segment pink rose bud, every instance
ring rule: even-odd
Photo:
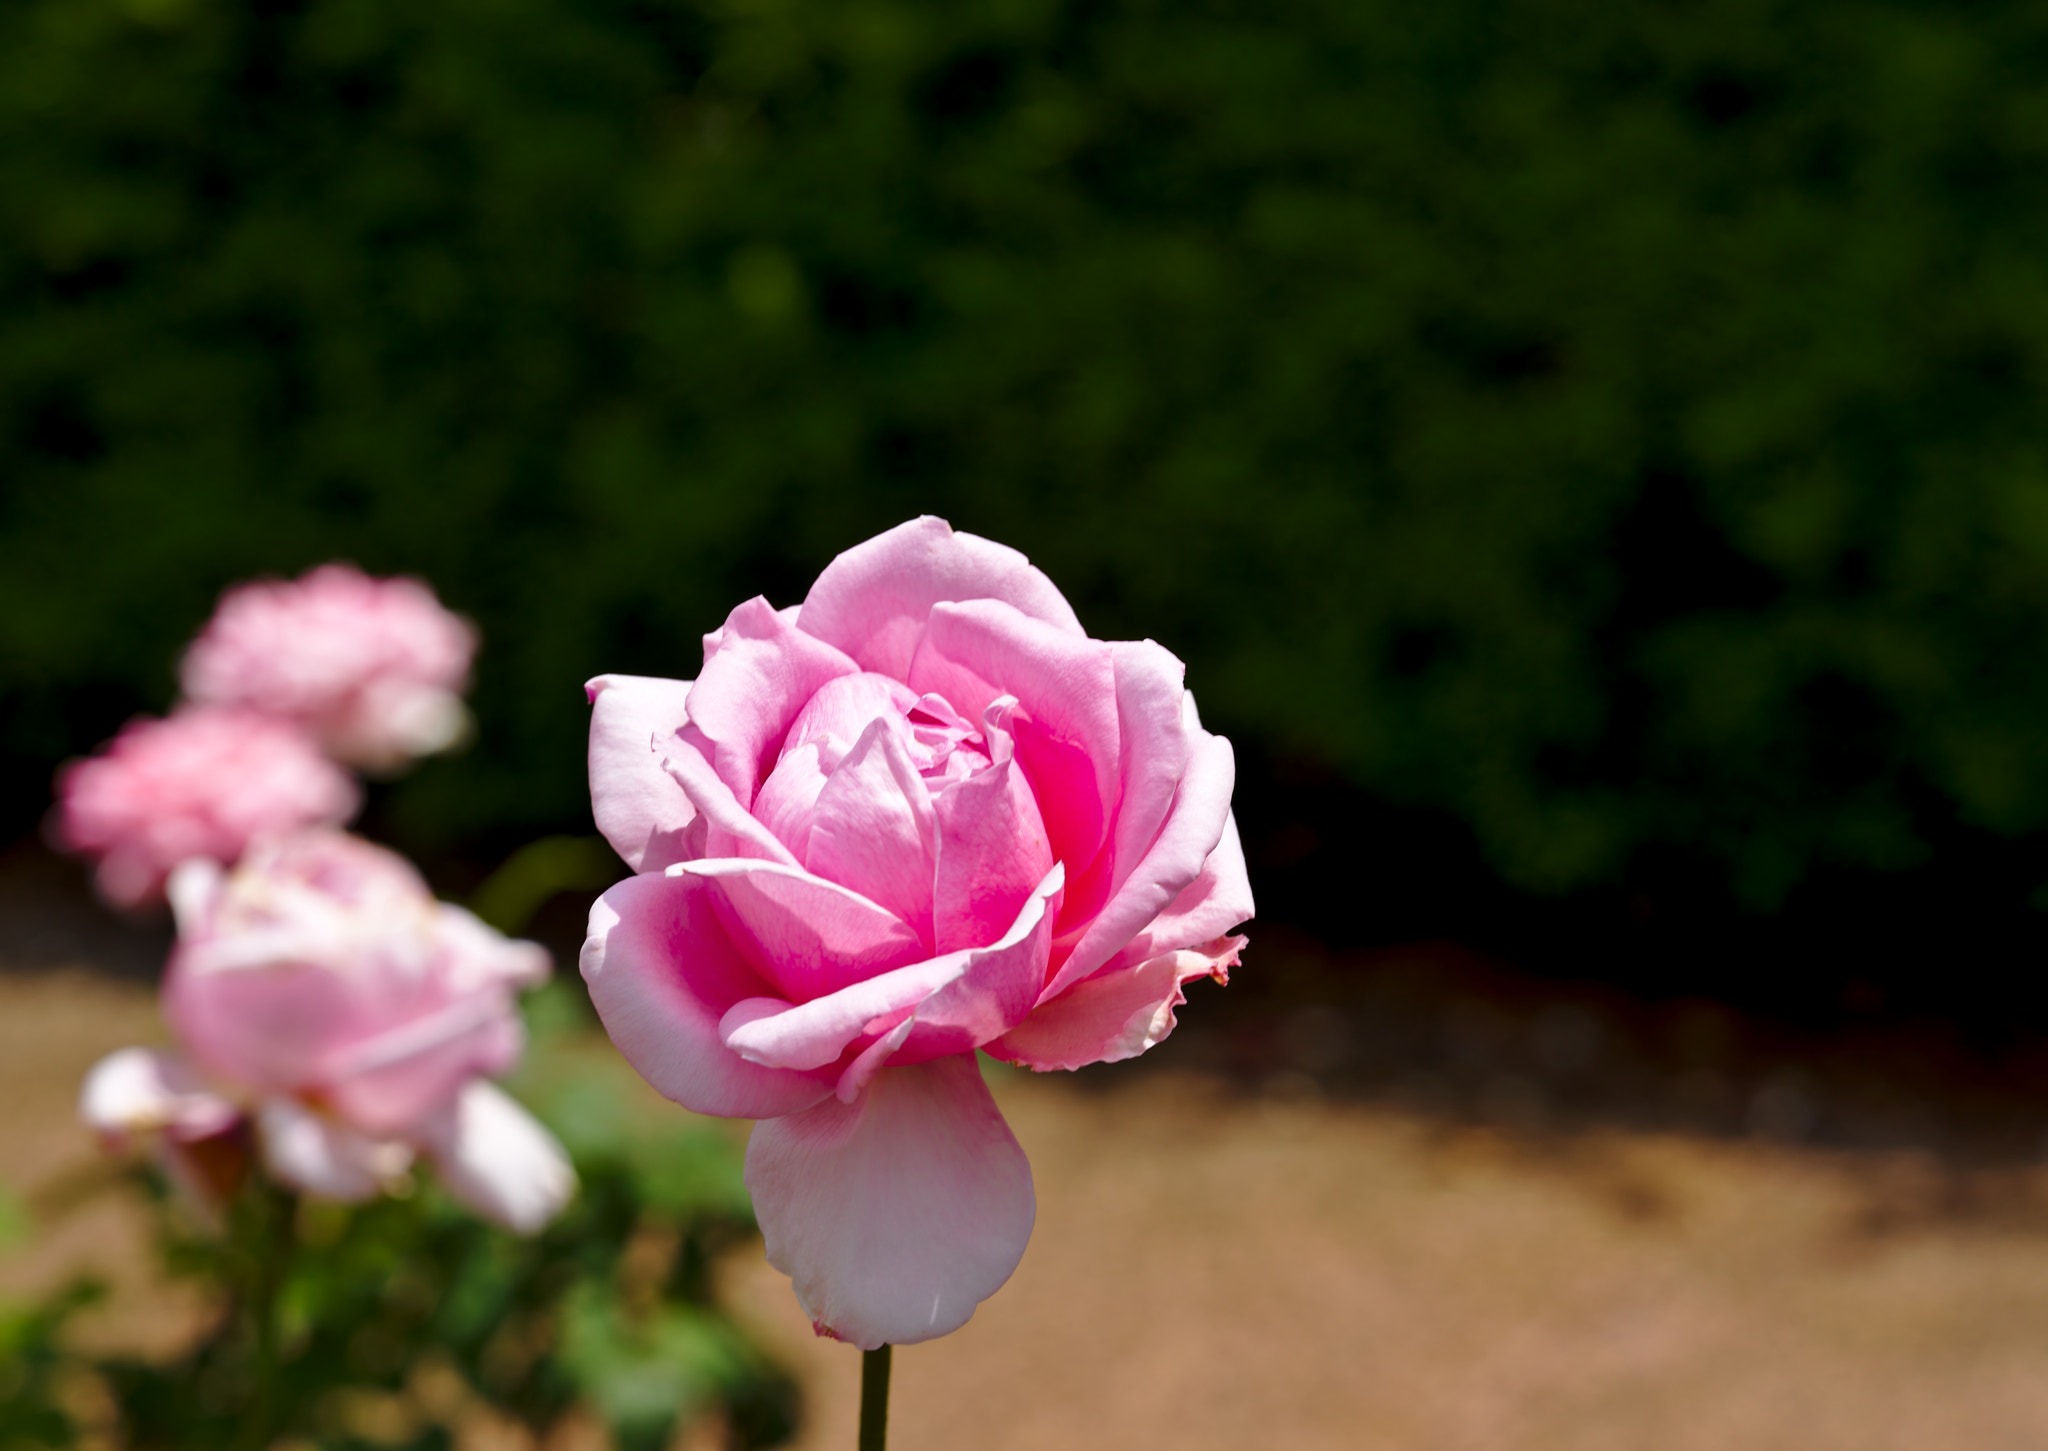
[[[232,872],[199,858],[180,866],[169,886],[180,934],[164,984],[164,1013],[182,1044],[183,1055],[128,1050],[105,1061],[88,1080],[80,1111],[112,1143],[156,1132],[177,1147],[245,1117],[253,1121],[263,1162],[273,1177],[308,1192],[345,1201],[369,1198],[406,1173],[417,1154],[433,1158],[449,1191],[483,1216],[525,1232],[540,1227],[567,1199],[576,1181],[559,1144],[520,1107],[485,1079],[513,1067],[524,1045],[515,992],[546,978],[549,960],[536,944],[507,940],[461,908],[438,902],[402,857],[339,831],[311,830],[259,843]]]
[[[318,823],[338,823],[352,815],[360,801],[355,783],[292,724],[246,710],[187,707],[164,719],[131,722],[97,757],[71,762],[59,774],[55,833],[63,847],[98,859],[96,885],[103,896],[120,907],[137,907],[160,897],[170,871],[188,858],[234,862],[256,838]]]
[[[247,706],[298,721],[338,760],[367,769],[388,769],[452,745],[466,732],[468,717],[461,700],[477,641],[473,626],[441,606],[430,588],[415,579],[373,579],[350,565],[332,564],[314,569],[297,581],[252,583],[230,590],[184,658],[180,673],[185,694],[194,701]]]
[[[1043,1071],[1134,1057],[1170,1033],[1184,983],[1234,966],[1254,907],[1230,804],[1235,769],[1229,742],[1202,730],[1178,660],[1155,643],[1091,640],[1053,584],[1017,552],[924,517],[839,555],[795,609],[747,601],[708,639],[695,682],[606,675],[591,682],[590,778],[597,825],[637,873],[597,902],[580,966],[612,1040],[656,1089],[697,1112],[757,1119],[745,1171],[772,1263],[789,1274],[818,1331],[866,1347],[924,1340],[956,1330],[1019,1263],[1036,1213],[1028,1163],[981,1080],[975,1049]]]

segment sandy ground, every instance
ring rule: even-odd
[[[997,1093],[1035,1167],[1038,1230],[1015,1278],[956,1336],[896,1352],[894,1448],[1410,1448],[1414,1451],[1717,1451],[2037,1448],[2048,1444],[2048,1172],[2027,1166],[1956,1171],[1916,1151],[1851,1152],[1620,1130],[1510,1135],[1385,1106],[1245,1095],[1196,1074],[1141,1072],[1089,1081],[1006,1076]],[[70,1116],[78,1076],[101,1051],[159,1036],[145,986],[62,972],[0,976],[0,1175],[17,1193],[42,1193],[90,1177],[97,1156]],[[727,1266],[730,1301],[802,1371],[811,1399],[802,1448],[852,1444],[859,1355],[811,1336],[791,1294],[753,1249]],[[133,1220],[109,1201],[88,1206],[0,1261],[0,1293],[26,1291],[89,1264],[131,1280],[140,1261]],[[130,1291],[118,1315],[143,1340],[175,1338],[186,1311],[173,1297]]]

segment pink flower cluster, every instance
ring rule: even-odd
[[[1044,1071],[1133,1057],[1166,1037],[1191,979],[1224,978],[1246,942],[1232,931],[1254,911],[1231,804],[1235,768],[1229,742],[1203,729],[1177,659],[1156,643],[1092,640],[1053,584],[1017,552],[926,517],[840,554],[795,608],[746,601],[708,638],[695,681],[605,675],[591,682],[590,777],[596,823],[636,873],[598,899],[580,966],[612,1040],[655,1088],[697,1112],[756,1119],[745,1173],[771,1262],[789,1274],[818,1331],[866,1347],[928,1339],[957,1329],[1018,1265],[1036,1215],[1029,1164],[983,1082],[975,1051]]]
[[[96,857],[101,894],[127,907],[170,896],[179,934],[163,986],[163,1008],[182,1050],[124,1049],[95,1067],[82,1090],[81,1114],[112,1146],[145,1139],[201,1204],[219,1201],[256,1155],[273,1178],[322,1197],[359,1201],[402,1181],[420,1156],[434,1161],[443,1185],[480,1214],[520,1231],[535,1230],[564,1204],[576,1182],[560,1144],[489,1079],[513,1066],[524,1046],[515,993],[546,978],[550,964],[541,947],[508,940],[462,909],[438,901],[404,859],[338,829],[360,800],[349,766],[380,770],[452,743],[468,725],[461,698],[476,634],[416,580],[375,580],[348,566],[327,565],[294,582],[255,583],[229,591],[182,663],[186,699],[167,719],[134,721],[97,757],[69,765],[60,778],[56,831],[67,847]]]
[[[374,579],[347,565],[326,565],[296,581],[252,583],[230,590],[187,653],[181,671],[186,698],[168,719],[132,721],[97,757],[71,763],[60,773],[55,833],[63,846],[98,860],[98,890],[116,906],[139,907],[160,899],[169,873],[189,858],[232,864],[257,840],[308,825],[341,823],[358,808],[359,789],[344,767],[383,770],[455,743],[468,727],[461,696],[477,640],[470,624],[443,608],[425,584],[409,579]]]

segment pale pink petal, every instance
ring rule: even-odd
[[[735,609],[724,626],[716,653],[707,660],[689,694],[687,705],[691,727],[712,748],[706,758],[742,808],[749,808],[797,714],[829,680],[856,673],[858,667],[841,652],[787,623],[758,596]]]
[[[537,1119],[495,1085],[474,1079],[446,1111],[429,1122],[419,1144],[435,1161],[442,1183],[456,1199],[484,1218],[519,1233],[533,1234],[565,1206],[576,1187],[576,1176],[560,1143]]]
[[[1069,634],[1081,635],[1081,626],[1060,592],[1019,552],[971,534],[955,533],[944,521],[927,515],[899,526],[840,554],[826,567],[807,595],[798,621],[805,632],[837,646],[865,669],[905,680],[918,637],[933,606],[943,601],[1000,600]]]
[[[802,742],[832,743],[831,761],[835,761],[877,719],[900,721],[917,703],[917,695],[896,679],[865,671],[826,682],[803,708],[790,727],[784,749]]]
[[[777,764],[757,796],[751,815],[800,862],[806,859],[817,800],[828,780],[826,747],[809,741],[786,746]]]
[[[372,1139],[287,1097],[266,1098],[257,1110],[256,1119],[265,1167],[276,1179],[309,1194],[346,1202],[359,1202],[373,1197],[408,1170],[413,1153],[405,1143]]]
[[[931,612],[910,673],[911,688],[942,694],[961,711],[980,716],[1001,694],[1015,696],[1020,706],[1011,719],[1017,759],[1032,784],[1054,857],[1066,863],[1071,874],[1084,873],[1104,847],[1120,789],[1120,727],[1117,708],[1115,655],[1109,645],[1057,629],[994,600],[938,605]]]
[[[178,1139],[198,1139],[225,1131],[241,1116],[239,1107],[210,1089],[192,1065],[176,1053],[131,1046],[103,1058],[89,1072],[80,1090],[80,1118],[112,1148],[123,1148],[135,1138],[162,1131]]]
[[[662,766],[671,738],[687,722],[686,699],[693,682],[622,675],[602,675],[585,686],[592,708],[588,757],[593,813],[599,830],[634,871],[657,871],[682,857],[681,835],[697,814],[685,793]]]
[[[1053,905],[1063,882],[1057,865],[1024,905],[1010,931],[991,945],[918,962],[853,983],[831,994],[798,1003],[766,996],[738,1001],[719,1024],[723,1041],[752,1062],[805,1071],[834,1063],[859,1037],[888,1032],[913,1015],[925,1041],[911,1040],[912,1061],[963,1051],[996,1036],[1030,1012],[1047,966]]]
[[[356,1037],[311,1060],[306,1084],[342,1119],[375,1137],[400,1135],[447,1101],[473,1076],[505,1073],[517,1064],[525,1045],[524,1025],[509,997],[475,994],[453,999],[436,1011],[418,1014],[380,1033]]]
[[[766,861],[727,858],[679,864],[675,870],[712,883],[720,915],[739,954],[785,998],[801,1003],[927,956],[919,934],[891,912],[853,891],[798,869]]]
[[[1046,1000],[1097,971],[1173,903],[1196,878],[1224,835],[1234,781],[1234,757],[1228,741],[1195,728],[1188,766],[1167,822],[1138,866],[1078,937],[1045,993]]]
[[[1201,872],[1170,905],[1112,959],[1110,969],[1133,965],[1160,955],[1209,942],[1254,917],[1255,909],[1238,831],[1233,815],[1226,817],[1224,835],[1205,862]]]
[[[686,733],[672,744],[662,766],[680,786],[707,828],[703,845],[714,856],[744,856],[796,866],[798,862],[787,846],[742,806]]]
[[[1077,1068],[1091,1063],[1120,1061],[1141,1054],[1166,1038],[1176,1024],[1173,1010],[1185,1001],[1181,986],[1204,975],[1225,979],[1247,940],[1239,936],[1206,943],[1202,949],[1170,952],[1126,970],[1109,971],[1076,985],[1038,1007],[1023,1023],[987,1046],[990,1053],[1039,1071]]]
[[[831,1099],[803,1113],[757,1124],[749,1144],[745,1175],[771,1263],[791,1277],[800,1302],[820,1332],[870,1350],[885,1343],[910,1344],[951,1333],[1011,1276],[1025,1249],[1036,1213],[1028,1161],[984,1086],[975,1057],[964,1053],[915,1066],[886,1068],[852,1104]]]
[[[947,785],[934,800],[938,837],[933,890],[934,944],[941,953],[986,943],[1013,921],[1024,901],[1054,864],[1053,854],[1035,796],[1010,746],[1007,714],[998,702],[988,713],[986,733],[996,759],[987,768]]]
[[[932,949],[933,873],[938,828],[929,791],[909,756],[901,717],[873,719],[838,764],[815,800],[804,862],[812,873],[848,888],[882,906],[916,930],[927,952]]]
[[[1180,780],[1187,769],[1195,724],[1184,712],[1184,665],[1168,651],[1151,641],[1113,643],[1110,647],[1115,666],[1120,753],[1120,794],[1112,843],[1112,887],[1120,887],[1142,859],[1168,818]]]
[[[693,1111],[728,1117],[771,1117],[805,1108],[831,1093],[831,1081],[749,1063],[723,1045],[718,1021],[735,1003],[769,994],[772,989],[738,954],[712,900],[718,889],[707,880],[677,871],[675,875],[641,875],[615,885],[594,903],[580,965],[593,1004],[615,1046],[655,1089]]]
[[[336,971],[313,956],[322,944],[312,938],[297,944],[278,935],[273,946],[262,938],[211,945],[215,962],[227,948],[244,948],[268,960],[209,966],[209,944],[181,946],[165,978],[164,1009],[182,1042],[213,1078],[253,1094],[312,1094],[372,1137],[394,1137],[446,1100],[473,1074],[502,1072],[517,1060],[524,1034],[506,984],[465,984],[443,972],[421,972],[401,954],[367,952],[347,971]]]

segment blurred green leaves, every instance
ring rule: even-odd
[[[232,579],[341,557],[421,573],[484,626],[477,749],[397,787],[389,827],[421,852],[584,827],[579,682],[602,669],[690,675],[698,636],[753,592],[791,603],[832,552],[922,509],[1025,548],[1076,599],[1097,634],[1156,637],[1185,657],[1208,721],[1272,751],[1322,757],[1380,796],[1434,805],[1468,820],[1508,876],[1547,889],[1612,878],[1643,850],[1675,846],[1767,904],[1819,861],[1895,867],[1925,852],[1931,816],[2016,834],[2048,825],[2048,678],[2033,661],[2048,590],[2048,477],[2038,412],[2048,364],[2048,19],[2026,6],[1741,0],[1723,6],[1154,0],[510,0],[411,8],[383,0],[21,0],[0,16],[0,677],[18,821],[41,809],[39,773],[170,694],[162,662]]]

